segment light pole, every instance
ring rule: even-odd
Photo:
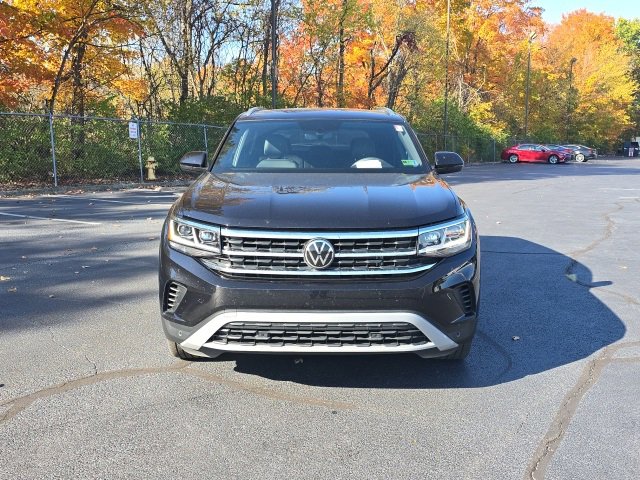
[[[530,78],[531,60],[531,48],[533,40],[537,37],[537,32],[531,32],[528,37],[528,57],[527,68],[526,81],[525,104],[524,134],[525,140],[527,139],[528,133],[528,126],[529,104]]]
[[[450,0],[447,0],[446,32],[446,40],[445,63],[445,81],[444,104],[443,138],[444,142],[444,151],[447,147],[448,119],[448,78],[449,56],[450,30]]]
[[[277,94],[277,65],[278,57],[277,50],[278,46],[277,27],[277,19],[280,0],[271,0],[271,16],[270,20],[271,22],[272,42],[271,49],[272,47],[271,80],[272,89],[271,94],[271,105],[274,110],[276,108]]]
[[[566,134],[565,136],[568,143],[570,141],[569,137],[571,120],[573,107],[573,96],[572,77],[572,73],[573,67],[577,60],[574,56],[570,61],[569,78],[568,77],[569,83],[567,103],[567,111]]]

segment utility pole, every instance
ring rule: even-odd
[[[447,0],[446,32],[446,40],[445,63],[445,81],[444,104],[443,136],[444,146],[444,150],[448,149],[447,148],[448,120],[448,81],[449,59],[450,31],[450,0]]]
[[[528,127],[529,105],[530,77],[531,61],[531,48],[533,40],[537,37],[537,33],[531,32],[528,38],[528,60],[527,65],[526,84],[525,103],[524,136],[526,141],[528,137]]]
[[[276,108],[277,94],[277,67],[278,55],[277,48],[278,44],[277,23],[277,19],[280,0],[271,0],[271,31],[272,47],[271,80],[272,89],[271,96],[271,104],[272,108]]]
[[[567,111],[566,132],[565,136],[568,143],[570,141],[569,136],[571,124],[572,115],[573,107],[573,96],[572,77],[572,73],[573,67],[577,60],[574,56],[570,61],[569,78],[569,83],[567,103]]]

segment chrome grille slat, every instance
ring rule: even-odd
[[[208,268],[225,274],[245,276],[275,276],[279,278],[283,276],[349,276],[360,275],[365,276],[380,275],[409,274],[427,270],[434,264],[417,255],[417,244],[418,230],[359,232],[304,232],[278,231],[270,232],[259,230],[254,231],[226,228],[222,228],[221,233],[222,254],[201,260]],[[333,263],[326,269],[315,269],[308,266],[304,259],[304,250],[306,242],[315,238],[322,238],[331,242],[335,251]]]

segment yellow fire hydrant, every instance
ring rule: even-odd
[[[150,180],[157,180],[157,178],[155,174],[155,171],[158,165],[158,163],[156,162],[154,157],[148,157],[148,159],[145,165],[145,166],[147,170],[147,179]]]

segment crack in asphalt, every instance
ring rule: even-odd
[[[31,319],[31,322],[38,327],[43,328],[48,332],[53,343],[62,349],[75,356],[78,352],[91,367],[92,371],[91,376],[97,375],[97,367],[96,363],[90,360],[85,353],[79,351],[77,352],[71,349],[65,344],[58,341],[55,335],[53,328],[49,325],[42,323],[35,319]],[[1,424],[1,418],[0,421]]]
[[[93,374],[65,382],[61,384],[44,388],[35,392],[0,403],[0,407],[10,406],[7,411],[0,415],[0,425],[10,420],[29,407],[37,400],[68,392],[82,387],[116,379],[167,373],[189,375],[213,383],[226,386],[234,390],[239,390],[274,400],[328,408],[334,410],[351,410],[356,408],[354,404],[346,402],[327,400],[305,396],[290,394],[265,387],[249,384],[192,368],[193,363],[180,360],[168,367],[154,367],[131,369],[124,369],[98,373],[96,367]],[[91,364],[96,365],[87,358]]]
[[[96,363],[94,361],[90,360],[86,354],[82,353],[82,354],[84,358],[91,366],[93,370],[92,371],[92,375],[90,376],[94,376],[98,374],[98,371]]]
[[[565,268],[565,278],[570,281],[588,289],[599,287],[595,284],[586,282],[580,280],[574,270],[578,264],[577,258],[586,254],[594,250],[600,245],[611,238],[616,227],[616,222],[611,216],[624,210],[625,206],[619,202],[615,202],[616,208],[609,212],[605,213],[603,217],[606,222],[604,234],[600,238],[596,239],[584,248],[569,253],[570,260],[568,264]],[[610,289],[600,289],[600,291],[616,297],[620,298],[629,304],[640,306],[640,301],[632,296]]]
[[[577,409],[583,398],[590,389],[599,379],[605,367],[613,363],[640,363],[640,357],[631,357],[615,358],[614,356],[620,349],[640,346],[640,341],[633,341],[606,347],[596,359],[590,361],[584,369],[577,382],[564,398],[560,408],[556,414],[552,423],[539,445],[525,475],[525,480],[543,480],[559,444],[563,439],[570,423],[574,416]]]
[[[229,379],[201,370],[191,368],[182,372],[214,383],[222,384],[236,390],[241,390],[274,400],[287,401],[309,405],[327,407],[336,410],[352,410],[356,408],[355,404],[346,402],[321,399],[307,396],[294,395],[264,387],[255,385],[250,385],[246,383]]]
[[[574,270],[578,263],[576,259],[577,258],[586,254],[592,251],[602,243],[611,238],[616,225],[615,222],[611,216],[623,210],[625,206],[615,201],[616,208],[611,211],[604,214],[603,217],[606,222],[604,234],[601,237],[594,240],[587,246],[567,254],[571,257],[569,264],[565,268],[565,276],[574,275]],[[576,278],[575,283],[588,288],[592,288],[593,285],[580,281]]]
[[[640,357],[621,358],[613,358],[615,353],[624,348],[640,346],[640,341],[633,341],[605,347],[599,356],[588,363],[574,386],[564,398],[549,428],[539,445],[525,474],[525,480],[542,480],[545,476],[547,470],[559,445],[562,441],[580,403],[585,395],[600,377],[605,367],[612,363],[640,362]],[[570,260],[565,268],[564,275],[566,279],[588,289],[594,288],[599,285],[579,280],[575,272],[578,263],[577,258],[595,250],[598,246],[611,238],[616,228],[616,223],[612,216],[622,211],[626,206],[619,202],[615,202],[616,208],[604,214],[603,217],[606,223],[603,235],[584,247],[568,254]],[[611,290],[601,289],[602,292],[619,297],[634,305],[640,305],[638,300],[629,295]]]

